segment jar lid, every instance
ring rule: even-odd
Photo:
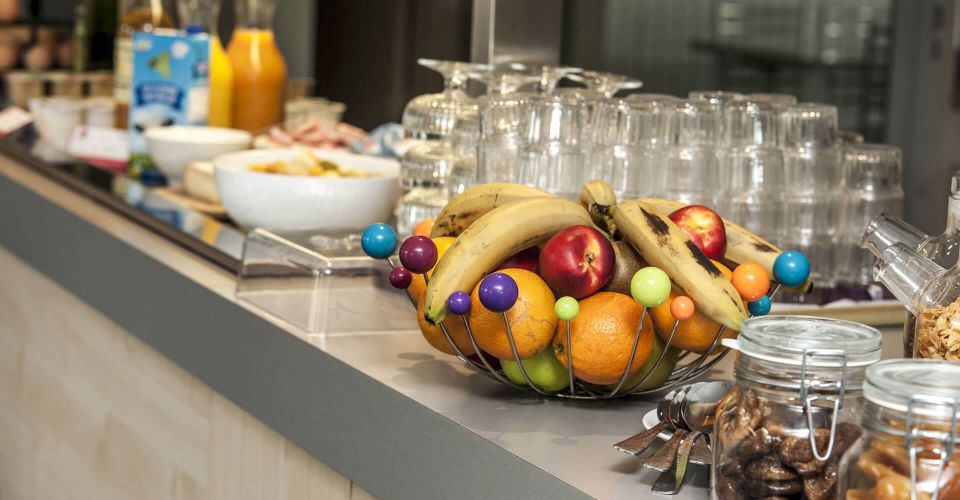
[[[806,366],[828,368],[845,366],[852,367],[871,365],[881,358],[881,333],[876,329],[856,322],[824,318],[801,316],[764,316],[747,319],[742,324],[740,336],[732,342],[724,341],[724,345],[737,349],[744,355],[771,362],[798,366],[806,361]]]
[[[864,395],[867,400],[885,408],[904,413],[911,409],[914,414],[943,418],[952,419],[957,405],[960,405],[960,364],[954,362],[939,360],[899,359],[880,362],[867,369]]]

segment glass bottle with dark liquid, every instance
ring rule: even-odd
[[[172,15],[173,9],[161,0],[121,0],[119,7],[118,26],[114,51],[115,56],[114,65],[114,97],[116,102],[115,113],[115,122],[120,129],[126,129],[128,125],[129,102],[131,97],[131,86],[133,55],[132,46],[132,39],[134,32],[143,31],[149,32],[159,28],[176,28]]]

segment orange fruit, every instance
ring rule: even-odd
[[[506,313],[517,349],[521,360],[531,358],[549,345],[554,334],[558,319],[554,310],[555,298],[548,285],[536,274],[525,270],[512,268],[498,271],[509,276],[515,280],[519,290],[517,302]],[[479,285],[472,290],[471,299],[473,304],[469,317],[469,323],[479,348],[499,359],[514,359],[513,353],[501,314],[492,312],[483,307],[479,299]]]
[[[630,296],[614,292],[599,292],[580,301],[580,313],[570,322],[571,330],[572,357],[575,376],[584,381],[601,385],[618,383],[625,369],[636,338],[636,331],[640,320],[642,307]],[[652,323],[649,317],[644,320],[639,342],[631,366],[630,375],[635,374],[641,368],[653,349],[655,335]],[[565,369],[567,365],[566,324],[561,321],[557,326],[553,343],[555,354]]]
[[[447,354],[453,355],[457,354],[453,347],[447,339],[439,325],[433,325],[426,321],[423,313],[424,305],[423,294],[421,294],[417,301],[417,317],[421,332],[428,343],[436,349]],[[476,353],[470,341],[461,317],[451,315],[442,322],[442,323],[455,343],[465,355],[471,355]]]
[[[671,346],[676,348],[690,351],[701,354],[709,350],[719,330],[721,325],[700,312],[696,310],[691,318],[681,321],[679,325]],[[660,337],[666,342],[669,338],[676,319],[671,312],[672,301],[681,294],[675,287],[670,294],[667,300],[660,305],[649,310],[650,316],[652,316],[655,329]],[[729,280],[733,273],[727,267],[716,261],[712,261]],[[723,338],[734,338],[739,333],[725,328]]]
[[[421,221],[416,225],[414,229],[412,234],[422,236],[429,237],[435,223],[435,219],[429,218]]]
[[[410,297],[420,297],[420,295],[424,293],[426,287],[425,282],[421,274],[414,273],[412,277],[412,281],[407,290]],[[456,237],[438,237],[432,239],[437,249],[438,253],[437,262],[442,257],[452,244],[456,241]],[[427,272],[428,277],[432,277],[433,269]]]

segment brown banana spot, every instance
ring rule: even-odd
[[[753,241],[752,244],[757,251],[768,253],[774,253],[778,251],[770,245],[760,241]]]
[[[643,214],[651,230],[657,234],[659,239],[669,235],[669,227],[657,214],[652,214],[644,209],[640,208],[641,213]]]
[[[699,265],[713,277],[719,277],[723,276],[721,272],[705,254],[691,241],[687,240],[685,243],[692,256]]]

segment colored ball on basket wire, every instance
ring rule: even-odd
[[[455,291],[448,297],[447,304],[449,309],[453,314],[462,316],[468,313],[471,308],[471,300],[470,295],[462,291]]]
[[[656,307],[665,301],[669,296],[671,289],[671,282],[669,277],[662,269],[650,266],[641,269],[636,272],[631,280],[631,293],[633,297],[637,302],[646,307]]]
[[[369,226],[363,231],[361,239],[361,246],[363,250],[368,256],[378,259],[383,259],[392,255],[396,248],[397,244],[397,235],[395,231],[391,226],[381,223],[376,223]]]
[[[493,273],[484,278],[480,285],[478,294],[481,304],[490,311],[497,312],[503,312],[509,310],[515,303],[518,297],[519,291],[517,284],[510,276],[502,273]]]
[[[575,298],[568,296],[564,296],[557,300],[555,307],[555,312],[558,318],[563,321],[570,321],[576,318],[579,313],[579,303]]]
[[[763,316],[767,315],[770,311],[772,306],[771,300],[769,296],[765,295],[758,300],[748,303],[748,309],[752,316]]]
[[[692,317],[696,310],[695,305],[691,298],[686,296],[678,296],[672,300],[670,306],[670,314],[677,320],[683,321]]]
[[[437,262],[438,256],[438,250],[435,244],[430,238],[422,236],[411,236],[404,241],[400,246],[399,257],[401,264],[413,273],[425,273],[431,270]]]
[[[810,264],[806,256],[801,252],[794,250],[788,250],[780,254],[774,262],[773,270],[775,280],[787,287],[795,287],[801,285],[808,279],[810,272]]]
[[[413,277],[409,270],[401,266],[397,266],[392,269],[389,276],[390,283],[394,288],[401,289],[406,289],[411,285]]]
[[[770,277],[763,267],[754,263],[743,263],[736,267],[733,272],[731,278],[732,283],[739,294],[745,301],[756,301],[766,294],[770,286]]]

